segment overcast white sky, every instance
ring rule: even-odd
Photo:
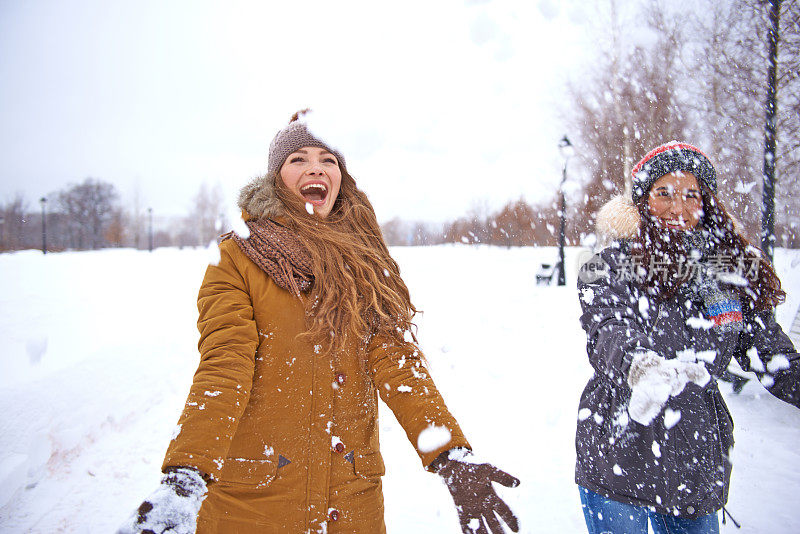
[[[156,214],[185,214],[201,183],[221,184],[232,214],[238,188],[265,169],[268,143],[295,110],[308,106],[327,121],[331,143],[343,151],[350,171],[370,197],[382,222],[393,217],[439,221],[459,216],[481,202],[492,209],[521,194],[533,202],[554,192],[560,177],[559,138],[568,131],[560,118],[566,79],[574,77],[594,51],[586,42],[587,17],[580,1],[435,0],[377,1],[226,1],[0,0],[0,202],[21,191],[35,209],[38,198],[90,176],[116,184],[125,204],[131,204],[137,191],[144,206],[152,206]]]

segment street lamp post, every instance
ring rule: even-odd
[[[779,25],[780,18],[781,0],[770,0],[770,26],[767,36],[769,45],[766,111],[764,163],[763,172],[761,248],[772,262],[775,246],[774,223],[774,207],[776,151],[776,135],[777,125],[776,121],[777,107],[777,81],[776,76],[778,57]]]
[[[565,222],[566,208],[565,197],[563,188],[567,177],[567,165],[569,158],[574,155],[574,148],[565,134],[558,144],[559,151],[564,160],[562,174],[562,178],[559,187],[559,211],[560,219],[559,242],[558,279],[557,285],[562,286],[566,285],[565,274],[565,257],[564,253],[565,241]]]
[[[152,207],[148,207],[149,225],[149,246],[148,248],[149,252],[153,252],[153,217],[152,213],[153,213]]]
[[[40,201],[42,209],[42,251],[45,255],[47,251],[46,238],[46,204],[47,200],[46,197],[41,197]]]

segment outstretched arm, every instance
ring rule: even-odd
[[[792,343],[775,319],[773,310],[756,314],[752,319],[747,321],[745,330],[740,336],[740,347],[735,356],[743,369],[753,371],[769,392],[776,397],[796,407],[800,407],[800,357]]]
[[[471,448],[455,418],[449,411],[426,366],[421,351],[415,344],[395,341],[382,336],[374,338],[368,348],[370,371],[372,380],[381,398],[392,411],[419,455],[424,467],[428,467],[442,452],[458,447]]]
[[[503,534],[498,515],[514,532],[518,532],[518,521],[510,509],[495,492],[492,481],[511,487],[517,487],[519,480],[487,463],[473,461],[469,445],[457,422],[447,408],[426,367],[420,349],[411,343],[397,343],[384,339],[373,340],[369,348],[373,381],[385,403],[390,407],[417,451],[425,467],[441,476],[453,497],[463,533]]]
[[[247,403],[251,387],[255,353],[258,340],[252,307],[246,284],[229,249],[231,242],[221,244],[221,258],[219,263],[208,267],[198,298],[201,359],[174,437],[169,446],[162,468],[165,474],[159,486],[138,508],[119,531],[124,534],[146,532],[193,533],[200,506],[206,494],[206,485],[218,477],[240,417]]]

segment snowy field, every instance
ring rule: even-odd
[[[0,532],[66,532],[111,533],[158,483],[160,463],[183,403],[197,362],[195,296],[211,253],[205,250],[162,249],[151,253],[126,250],[41,255],[33,251],[0,255],[0,406]],[[578,398],[591,370],[586,358],[574,280],[577,249],[568,250],[568,287],[536,287],[534,275],[540,262],[556,259],[554,248],[439,247],[393,249],[417,306],[426,313],[418,320],[420,341],[442,393],[476,450],[483,456],[523,480],[519,489],[498,489],[520,517],[522,533],[585,533],[573,473],[575,424]],[[800,533],[800,515],[796,510],[800,486],[800,411],[769,396],[758,384],[750,383],[738,397],[723,387],[736,423],[733,482],[728,509],[743,527],[723,526],[727,533]],[[405,435],[385,406],[381,406],[382,447],[388,471],[384,481],[388,532],[459,533],[458,523],[446,489],[436,476],[424,472]],[[787,331],[800,302],[800,251],[778,251],[776,264],[790,299],[778,311],[778,319]]]

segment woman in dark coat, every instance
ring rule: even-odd
[[[774,307],[786,298],[778,277],[765,255],[747,242],[716,197],[716,171],[707,157],[695,146],[674,142],[653,149],[634,168],[631,198],[613,198],[598,215],[598,232],[613,242],[581,268],[578,286],[583,313],[580,320],[587,335],[587,354],[595,372],[582,394],[578,415],[576,479],[589,532],[647,533],[648,518],[655,532],[715,533],[720,530],[716,513],[726,505],[731,470],[732,420],[716,383],[734,356],[744,369],[754,371],[772,395],[800,407],[800,356],[774,319]]]

